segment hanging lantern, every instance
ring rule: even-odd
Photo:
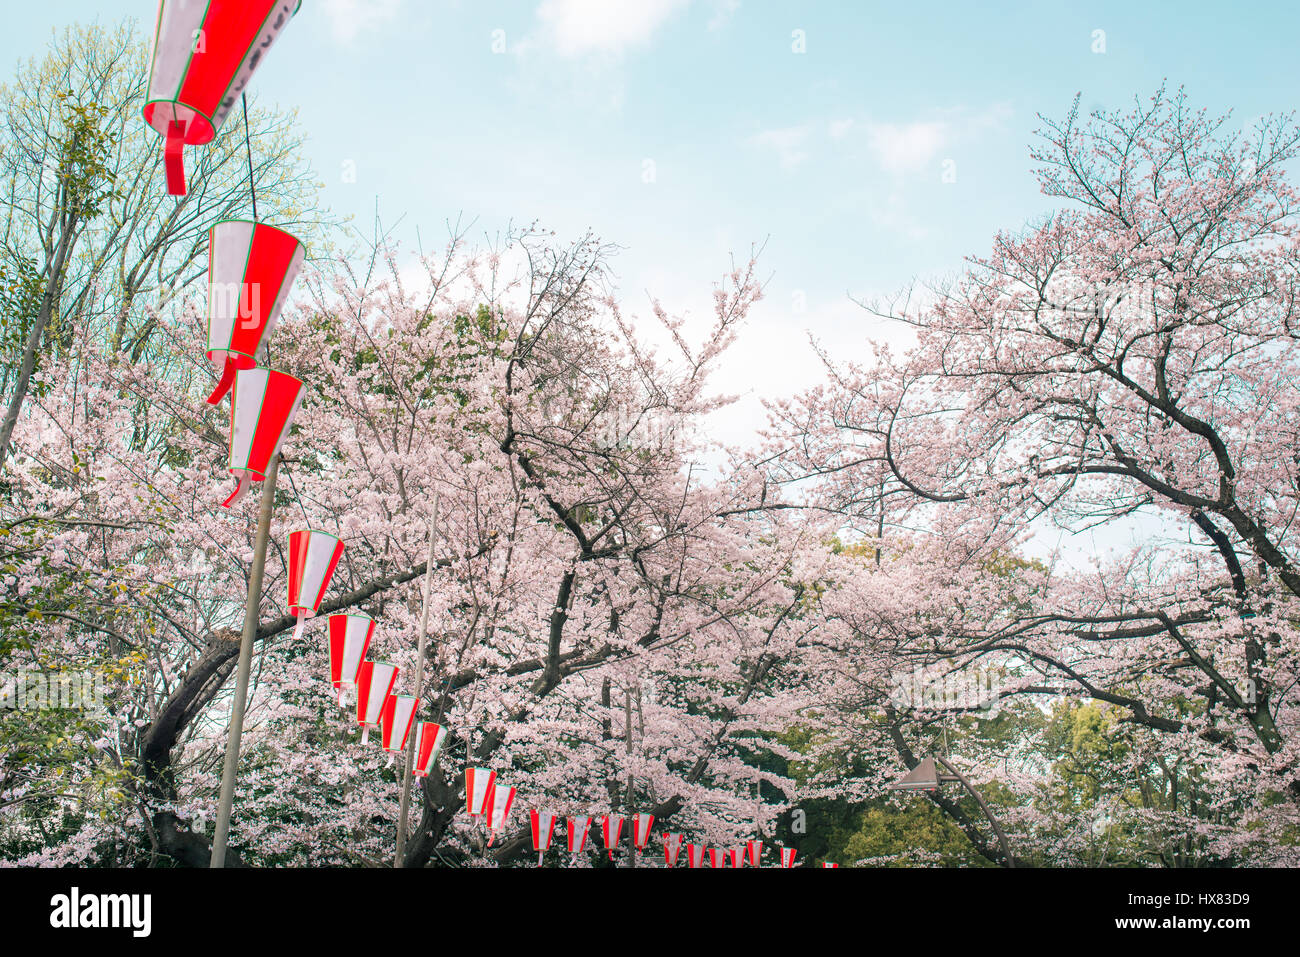
[[[735,869],[743,868],[746,851],[746,849],[738,847],[730,850],[726,852],[728,866]]]
[[[708,852],[711,868],[716,869],[721,869],[727,867],[727,853],[724,849],[714,848],[710,848]]]
[[[381,712],[382,744],[384,751],[391,753],[400,753],[405,751],[408,738],[419,699],[412,695],[388,695]]]
[[[303,382],[285,373],[258,367],[239,371],[235,374],[234,397],[232,404],[229,470],[239,480],[236,490],[221,504],[228,509],[243,497],[251,481],[263,481],[271,460],[279,451],[303,396]]]
[[[838,868],[839,865],[837,863],[829,862],[823,862],[822,867],[825,868]]]
[[[397,677],[399,669],[391,663],[367,660],[362,662],[357,678],[357,722],[363,729],[361,745],[367,744],[370,727],[378,725],[385,704]]]
[[[654,815],[638,813],[633,815],[632,819],[634,846],[640,851],[645,849],[649,842],[654,820]]]
[[[790,868],[794,867],[794,861],[797,853],[797,849],[784,847],[778,845],[778,849],[780,856],[780,866],[783,868]]]
[[[327,619],[329,633],[331,681],[339,696],[339,705],[343,706],[344,689],[358,687],[360,670],[376,626],[375,620],[363,614],[334,614]]]
[[[417,725],[417,747],[414,774],[418,777],[425,777],[431,772],[447,733],[446,729],[435,723],[420,721]]]
[[[706,849],[703,845],[699,845],[692,843],[688,843],[686,847],[687,848],[688,866],[691,868],[698,868],[702,867],[704,862]]]
[[[761,867],[761,861],[763,845],[763,841],[751,839],[747,841],[746,850],[746,855],[747,863],[752,867]]]
[[[538,854],[538,867],[542,866],[545,852],[549,849],[553,836],[557,816],[554,812],[532,809],[530,813],[533,847]]]
[[[567,844],[569,853],[575,857],[583,851],[591,823],[591,816],[576,816],[567,818],[566,822]]]
[[[290,234],[269,225],[241,220],[226,220],[213,225],[209,235],[209,281],[207,358],[220,367],[218,384],[206,401],[215,406],[232,387],[236,370],[255,368],[258,351],[270,336],[305,257],[303,244]]]
[[[610,860],[613,860],[614,849],[618,846],[622,827],[625,819],[621,816],[603,815],[601,819],[602,838]]]
[[[494,771],[478,768],[467,768],[466,773],[466,788],[467,810],[472,817],[476,818],[484,814],[488,798],[493,789],[496,775]]]
[[[684,836],[680,833],[674,833],[670,832],[664,834],[664,840],[665,860],[668,867],[674,867],[680,854],[682,847]]]
[[[300,5],[300,0],[160,0],[154,35],[147,99],[143,112],[145,121],[165,138],[164,157],[168,194],[184,195],[186,191],[182,146],[209,144],[223,125],[268,50]]]
[[[340,539],[326,532],[314,530],[301,530],[290,533],[288,538],[289,556],[287,573],[288,581],[288,612],[297,618],[294,641],[301,637],[306,618],[314,615],[319,609],[326,589],[344,550],[344,544]]]
[[[498,832],[505,827],[516,792],[516,788],[503,785],[497,781],[489,790],[485,810],[489,835],[488,846],[491,846]]]

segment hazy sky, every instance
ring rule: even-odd
[[[1015,229],[1050,206],[1037,190],[1028,153],[1039,112],[1060,117],[1079,91],[1085,107],[1123,108],[1161,85],[1185,86],[1194,103],[1248,122],[1261,113],[1290,110],[1300,99],[1294,47],[1300,16],[1288,3],[973,3],[781,2],[757,0],[535,0],[524,2],[427,0],[307,0],[254,80],[255,98],[298,108],[330,205],[368,229],[375,204],[412,246],[417,224],[428,246],[441,244],[447,219],[475,220],[477,236],[536,219],[570,239],[588,227],[624,248],[615,263],[627,309],[644,315],[648,292],[708,323],[710,283],[754,244],[767,243],[761,264],[768,291],[717,382],[745,398],[717,421],[721,435],[742,442],[761,420],[759,396],[793,392],[819,375],[808,334],[840,354],[866,356],[865,340],[892,334],[850,302],[958,270],[963,256],[981,253],[997,229]],[[6,74],[64,24],[136,17],[153,26],[154,0],[53,0],[44,4],[8,3],[0,59]]]

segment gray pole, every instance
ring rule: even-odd
[[[226,849],[249,680],[253,647],[259,622],[259,609],[276,483],[281,456],[277,454],[272,457],[264,479],[255,539],[254,555],[249,577],[249,587],[239,655],[235,693],[231,714],[217,817],[210,863],[211,868],[224,868]]]
[[[960,782],[975,799],[988,819],[997,837],[1008,868],[1015,868],[1015,863],[1006,836],[988,806],[973,786],[957,769],[942,756],[936,755],[936,760]]]
[[[422,614],[418,637],[417,664],[414,689],[417,716],[421,705],[422,685],[426,654],[426,640],[429,618],[429,609],[434,568],[434,557],[439,501],[439,493],[435,492],[429,532],[429,544],[422,602]],[[405,753],[403,783],[401,794],[394,868],[403,867],[415,748],[417,744],[413,732],[409,737]],[[413,719],[412,729],[416,726]]]

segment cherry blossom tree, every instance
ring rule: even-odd
[[[698,424],[718,403],[706,381],[759,291],[750,265],[733,269],[715,291],[713,328],[691,343],[680,320],[655,307],[669,354],[640,339],[612,293],[604,246],[590,236],[564,247],[537,230],[523,230],[495,249],[468,250],[458,238],[411,269],[381,242],[366,260],[304,277],[305,303],[282,321],[270,349],[272,364],[301,376],[311,388],[286,447],[273,541],[304,525],[337,531],[348,547],[322,612],[365,610],[381,622],[373,652],[412,672],[428,535],[435,536],[432,649],[421,712],[452,730],[438,768],[421,789],[406,864],[512,860],[525,843],[519,823],[486,854],[464,811],[464,767],[489,766],[520,790],[519,804],[574,813],[648,811],[711,842],[732,841],[771,827],[793,786],[757,762],[817,690],[805,597],[820,576],[825,540],[816,528],[780,509],[757,469],[705,467],[710,445]],[[112,693],[112,708],[79,773],[105,767],[119,773],[106,820],[89,815],[74,837],[32,853],[28,861],[135,860],[205,864],[252,533],[249,514],[223,515],[224,414],[201,403],[213,375],[186,345],[201,340],[201,300],[190,299],[167,319],[172,353],[144,363],[108,355],[83,333],[75,364],[50,364],[35,414],[20,422],[11,479],[33,530],[13,557],[5,584],[26,597],[16,610],[40,610],[40,655],[139,655]],[[364,749],[329,687],[322,625],[294,644],[285,604],[281,544],[271,555],[231,843],[244,862],[372,864],[391,859],[398,782],[377,748]]]
[[[1002,234],[950,285],[909,292],[872,310],[915,329],[916,345],[900,354],[880,346],[872,364],[829,359],[826,385],[772,407],[771,454],[777,479],[802,487],[809,503],[839,515],[871,556],[851,582],[830,595],[844,653],[866,656],[890,645],[877,668],[858,671],[877,707],[886,708],[889,659],[952,669],[1004,669],[999,694],[1088,699],[1111,707],[1146,735],[1143,761],[1181,762],[1187,801],[1162,825],[1199,838],[1219,860],[1293,861],[1300,788],[1297,766],[1297,542],[1293,524],[1300,501],[1300,458],[1296,454],[1297,206],[1286,172],[1300,139],[1289,117],[1266,117],[1242,132],[1163,90],[1128,112],[1080,114],[1077,104],[1061,121],[1045,120],[1034,155],[1043,192],[1065,205],[1021,234]],[[1072,533],[1132,529],[1139,544],[1080,573],[1057,563],[990,572],[1017,555],[1030,536],[1055,527]],[[894,742],[909,767],[913,756],[903,723]],[[1023,810],[1016,824],[1025,835],[1042,823]],[[985,781],[995,779],[992,761],[976,762]]]

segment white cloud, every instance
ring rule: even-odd
[[[403,0],[323,0],[322,8],[334,39],[342,44],[350,44],[360,33],[369,31],[395,18],[401,7]]]
[[[844,137],[854,125],[855,121],[850,117],[845,119],[831,121],[828,126],[828,131],[831,138],[838,141]]]
[[[537,15],[557,52],[563,56],[580,56],[590,54],[621,55],[626,49],[645,44],[675,14],[690,4],[691,0],[621,0],[615,3],[608,0],[542,0],[537,10]]]
[[[741,0],[715,0],[715,10],[706,27],[711,31],[720,30],[726,26],[741,5]]]
[[[949,140],[950,130],[947,123],[935,121],[919,121],[904,124],[884,123],[870,123],[867,127],[869,149],[883,169],[892,173],[912,172],[930,165],[937,152]]]
[[[805,148],[809,133],[808,126],[795,126],[791,127],[764,130],[750,137],[748,142],[751,146],[761,149],[770,149],[776,153],[782,167],[789,169],[797,166],[807,160],[809,155]]]

